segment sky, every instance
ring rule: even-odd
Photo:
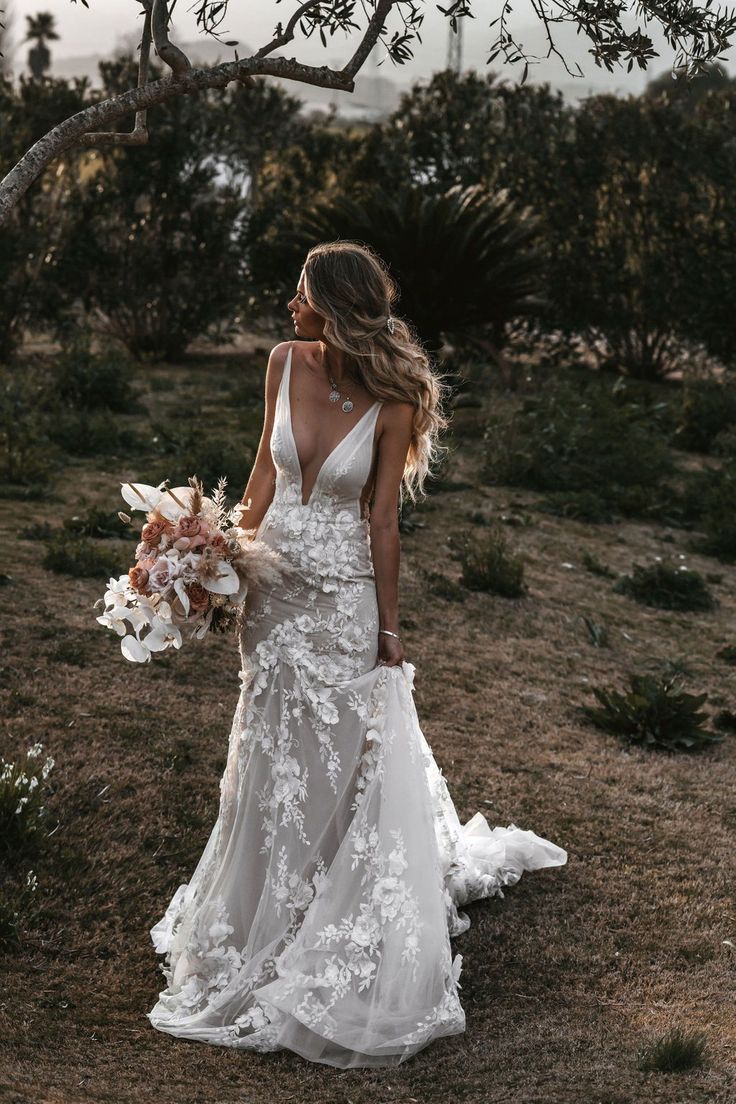
[[[25,15],[46,11],[53,12],[61,40],[52,44],[52,54],[60,58],[92,54],[108,55],[128,36],[138,34],[141,23],[140,6],[135,0],[88,0],[89,8],[69,0],[0,0],[0,8],[8,4],[13,13],[13,38],[16,44],[25,36]],[[586,53],[591,43],[572,25],[553,25],[553,36],[572,71],[578,62],[585,78],[571,78],[560,61],[553,56],[541,64],[529,66],[528,81],[548,80],[554,85],[580,85],[580,95],[593,86],[637,93],[647,81],[671,66],[675,54],[650,23],[650,33],[661,56],[654,59],[644,73],[635,65],[630,74],[616,67],[611,76]],[[414,61],[397,67],[387,58],[380,66],[375,65],[386,53],[374,53],[362,72],[384,76],[403,85],[447,66],[448,19],[437,10],[436,0],[418,0],[418,6],[425,16],[420,32],[423,43],[413,43]],[[238,39],[241,57],[271,40],[277,21],[285,22],[296,7],[296,0],[230,0],[228,16],[219,29],[224,39]],[[464,20],[463,65],[483,73],[488,71],[487,58],[499,28],[488,26],[500,14],[500,0],[470,0],[470,9],[476,18]],[[351,55],[356,44],[340,31],[322,48],[317,32],[309,40],[298,36],[283,53],[313,64],[339,65]],[[542,58],[546,51],[542,25],[531,6],[531,0],[515,0],[506,21],[527,54]],[[174,10],[172,41],[187,42],[201,37],[196,25],[194,0],[177,0]],[[512,84],[520,81],[524,63],[504,67],[504,75]],[[23,64],[29,46],[21,44],[15,55],[15,66]],[[734,74],[735,47],[724,56],[727,70]],[[389,31],[402,29],[402,22],[394,11]],[[223,47],[223,58],[234,58],[234,52]],[[501,69],[503,60],[499,56],[490,68]],[[360,18],[363,6],[356,4],[356,20]]]

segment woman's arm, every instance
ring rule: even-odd
[[[379,628],[399,634],[399,601],[398,588],[400,557],[400,540],[398,518],[399,490],[411,441],[414,409],[410,403],[390,403],[383,408],[384,425],[379,439],[376,477],[369,521],[371,548],[375,579],[379,616]],[[379,632],[378,645],[379,661],[388,665],[398,665],[403,661],[404,655],[401,642],[394,637]]]
[[[265,386],[265,408],[263,429],[255,460],[241,501],[244,505],[239,522],[241,529],[257,529],[272,501],[275,489],[276,471],[270,449],[270,442],[275,416],[276,402],[290,343],[282,342],[271,350],[268,363]]]

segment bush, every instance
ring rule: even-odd
[[[132,363],[129,357],[120,350],[110,347],[96,355],[91,352],[91,336],[87,333],[78,333],[57,358],[54,368],[55,391],[64,404],[87,411],[104,409],[122,413],[140,412],[142,408],[136,397],[131,385],[132,375]]]
[[[678,1072],[703,1066],[705,1058],[706,1036],[701,1033],[694,1033],[675,1028],[643,1048],[639,1054],[639,1069],[645,1071]]]
[[[710,592],[701,574],[681,564],[657,562],[647,566],[634,564],[632,574],[624,576],[612,587],[616,592],[624,594],[645,605],[662,609],[689,611],[711,611],[717,604]]]
[[[139,540],[139,535],[128,522],[124,522],[116,511],[106,511],[98,507],[89,507],[85,514],[63,520],[64,529],[77,535],[98,538],[114,538]],[[46,536],[52,535],[47,532]]]
[[[172,479],[171,486],[177,485],[172,472],[177,471],[197,475],[204,484],[214,487],[222,475],[226,476],[230,487],[245,487],[250,474],[255,451],[248,440],[239,441],[230,434],[202,433],[198,426],[184,422],[173,424],[156,424],[154,432],[162,443],[167,462],[156,468],[147,467],[145,481],[156,485],[165,479]]]
[[[87,537],[73,535],[64,530],[56,530],[46,543],[46,551],[42,563],[43,567],[54,572],[67,574],[77,577],[102,577],[106,579],[126,572],[129,566],[128,558],[118,550],[99,546]]]
[[[46,809],[43,803],[42,786],[54,765],[54,758],[48,757],[41,763],[40,756],[43,749],[41,743],[36,743],[27,751],[24,763],[7,762],[0,756],[0,852],[5,859],[37,850],[40,836],[46,815]]]
[[[587,379],[576,387],[571,380],[547,382],[539,394],[525,399],[520,409],[507,420],[492,420],[487,429],[485,475],[491,482],[515,484],[550,493],[548,509],[589,520],[609,520],[615,510],[625,515],[661,515],[671,498],[664,483],[675,469],[665,440],[648,427],[644,405],[616,399],[616,394],[602,390],[599,381]]]
[[[130,428],[120,424],[119,418],[109,411],[99,410],[90,411],[69,408],[59,410],[55,417],[51,420],[47,431],[51,440],[70,455],[84,457],[100,455],[117,455],[126,453],[141,447],[139,435]]]
[[[585,717],[600,728],[619,737],[623,742],[638,744],[647,748],[660,748],[669,751],[693,751],[721,741],[721,737],[703,728],[708,715],[699,709],[707,700],[707,694],[693,695],[681,689],[677,677],[643,675],[630,677],[628,690],[623,693],[592,687],[592,691],[601,707],[581,706]]]
[[[694,546],[697,550],[726,562],[736,562],[736,460],[729,460],[718,470],[701,471],[692,477],[686,491],[686,511],[693,517],[704,534],[703,538],[695,541]]]
[[[687,381],[683,388],[681,404],[673,437],[673,443],[684,449],[705,453],[716,451],[715,444],[719,436],[736,427],[736,388],[710,380]]]
[[[50,387],[46,374],[35,365],[13,368],[0,365],[0,484],[2,497],[40,497],[47,488],[59,459],[58,449],[51,447],[48,431],[48,420],[44,409]]]
[[[465,588],[449,577],[440,572],[432,571],[423,571],[428,590],[433,594],[447,601],[460,602],[465,602],[467,595]]]
[[[493,529],[479,537],[466,534],[458,543],[457,555],[462,568],[461,583],[469,589],[511,598],[524,596],[527,589],[524,581],[524,564],[521,558],[510,553],[506,536],[501,530]]]

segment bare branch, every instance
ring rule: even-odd
[[[5,222],[13,206],[50,162],[66,150],[82,143],[93,128],[103,128],[132,111],[140,112],[181,95],[196,93],[209,88],[224,88],[233,81],[242,81],[256,75],[263,75],[346,92],[354,92],[354,81],[343,73],[332,70],[325,66],[317,68],[299,63],[295,59],[250,57],[204,69],[191,69],[182,76],[170,76],[89,106],[57,125],[35,143],[0,183],[0,226]]]
[[[170,42],[168,34],[169,13],[167,0],[153,0],[152,19],[152,25],[153,39],[157,54],[171,69],[175,76],[180,76],[192,69],[191,63],[184,53],[176,46]]]
[[[397,0],[379,0],[375,12],[370,20],[365,34],[358,48],[349,62],[343,69],[344,73],[352,77],[360,70],[373,48],[379,35],[383,29],[387,17]]]
[[[149,134],[146,124],[147,110],[136,112],[134,129],[129,132],[91,132],[80,137],[76,144],[83,146],[109,146],[113,145],[136,146],[145,145],[148,141]],[[137,87],[142,88],[148,81],[148,75],[151,38],[151,0],[136,0],[144,5],[145,11],[144,25],[141,39]]]

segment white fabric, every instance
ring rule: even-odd
[[[242,690],[233,721],[217,819],[191,880],[179,886],[151,935],[167,984],[148,1016],[153,1027],[181,1038],[258,1051],[288,1048],[310,1060],[341,1067],[397,1065],[438,1037],[462,1032],[466,1023],[458,992],[461,955],[451,956],[450,937],[468,929],[470,919],[457,908],[477,898],[499,895],[526,871],[565,864],[568,854],[557,845],[513,825],[491,829],[480,812],[461,826],[444,779],[420,728],[413,698],[414,665],[377,665],[378,616],[368,523],[360,517],[359,496],[370,472],[380,402],[374,405],[325,460],[307,504],[302,506],[302,475],[292,429],[289,395],[290,351],[281,384],[271,445],[277,472],[276,492],[257,534],[292,563],[295,577],[267,592],[249,593],[239,635]]]

